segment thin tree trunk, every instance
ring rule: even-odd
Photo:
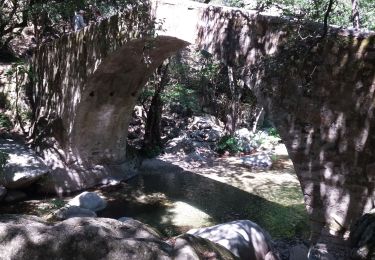
[[[158,84],[155,88],[155,93],[152,99],[150,107],[147,113],[147,117],[145,129],[144,144],[144,148],[148,149],[152,149],[156,147],[161,147],[161,119],[163,103],[162,102],[161,95],[168,81],[168,69],[169,63],[166,65],[161,65],[158,69],[158,74],[160,79]]]
[[[257,129],[258,125],[260,125],[262,121],[261,118],[264,118],[264,109],[262,106],[261,109],[258,113],[255,120],[253,125],[252,132],[255,133]]]
[[[237,127],[238,115],[239,111],[239,107],[241,96],[242,88],[237,84],[233,68],[234,67],[228,66],[228,72],[229,86],[231,94],[231,97],[229,109],[230,109],[229,113],[227,117],[226,128],[228,130],[230,135],[234,135],[235,132]]]
[[[360,21],[359,4],[359,0],[352,0],[352,23],[354,28],[359,29],[360,27]]]

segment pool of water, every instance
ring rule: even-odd
[[[117,196],[112,192],[104,193],[109,203],[107,208],[98,214],[99,216],[112,218],[129,217],[135,218],[156,228],[165,236],[177,235],[192,228],[202,227],[239,219],[249,219],[257,223],[266,229],[275,237],[303,237],[307,235],[308,226],[306,222],[303,205],[289,206],[287,207],[267,200],[227,184],[189,172],[172,170],[167,172],[145,172],[128,182],[125,188],[116,191]]]

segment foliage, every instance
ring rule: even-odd
[[[272,127],[268,129],[268,134],[271,136],[278,138],[280,138],[280,136],[277,130],[275,129],[277,128]]]
[[[0,113],[0,127],[3,128],[9,129],[12,128],[12,123],[8,116],[3,113]]]
[[[293,17],[299,19],[303,18],[318,22],[323,22],[325,12],[329,1],[325,0],[264,0],[252,1],[252,2],[241,0],[212,0],[210,3],[236,7],[242,7],[264,11],[271,11],[287,17]],[[352,0],[334,0],[333,12],[330,15],[330,24],[347,27],[352,27]],[[365,28],[375,30],[375,1],[371,0],[358,0],[359,4],[360,23],[362,28]]]
[[[241,146],[235,137],[230,135],[224,135],[219,141],[217,147],[217,152],[220,154],[225,154],[223,153],[228,152],[231,154],[235,154],[241,151]]]
[[[185,110],[190,110],[195,112],[199,111],[199,108],[197,100],[197,95],[195,90],[188,87],[183,84],[179,83],[178,83],[167,86],[167,90],[162,96],[163,101],[166,105],[175,104],[180,104],[183,108]]]
[[[5,51],[8,54],[12,52],[9,45],[12,40],[21,34],[22,30],[28,26],[33,25],[33,32],[36,45],[51,38],[56,38],[72,30],[73,26],[72,22],[75,12],[82,10],[86,11],[85,16],[86,21],[95,20],[90,5],[95,6],[101,13],[103,17],[112,15],[134,5],[142,5],[144,1],[128,0],[35,0],[31,1],[27,0],[7,0],[5,1],[0,1],[0,53]],[[3,58],[6,56],[2,53]]]
[[[8,98],[8,94],[6,93],[0,92],[0,109],[7,109],[11,106],[10,105]]]
[[[4,167],[6,164],[9,157],[10,156],[6,153],[0,151],[0,174],[4,173],[3,172]]]
[[[50,202],[49,200],[49,204],[51,204],[50,209],[58,209],[64,207],[66,203],[65,201],[57,198],[54,199],[53,198]]]

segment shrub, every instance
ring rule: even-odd
[[[241,152],[241,146],[238,141],[234,136],[229,135],[225,135],[219,140],[217,148],[217,152],[220,154],[225,154],[223,153],[228,152],[231,154],[235,154],[239,152]]]
[[[4,166],[5,166],[9,157],[10,156],[6,153],[0,151],[0,175],[4,174],[3,173]]]
[[[280,136],[276,129],[277,128],[271,127],[268,131],[269,135],[277,138],[280,138]]]
[[[0,127],[3,128],[9,129],[12,128],[12,124],[9,118],[9,117],[2,113],[0,113]]]

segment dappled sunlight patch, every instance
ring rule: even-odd
[[[192,228],[196,228],[212,224],[212,217],[211,217],[203,211],[185,202],[181,201],[176,201],[171,203],[170,207],[167,211],[169,214],[162,219],[162,223],[169,222],[176,226],[188,226]]]

